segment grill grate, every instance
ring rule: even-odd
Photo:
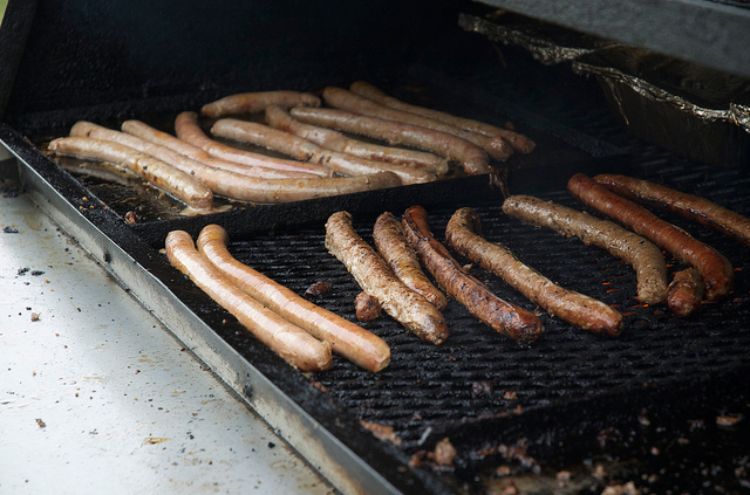
[[[422,343],[388,317],[363,325],[388,341],[394,357],[390,366],[378,375],[366,373],[340,358],[332,370],[314,377],[335,400],[359,418],[393,426],[408,453],[419,448],[427,430],[448,431],[466,421],[497,418],[529,410],[547,407],[562,400],[589,398],[615,391],[637,390],[646,385],[663,385],[673,380],[688,383],[747,364],[746,349],[750,348],[750,286],[744,273],[750,269],[744,248],[736,241],[667,215],[670,219],[726,254],[738,271],[734,292],[726,302],[704,305],[696,316],[682,321],[670,315],[664,307],[645,308],[635,300],[635,277],[631,268],[605,252],[504,217],[498,203],[478,206],[486,238],[504,243],[523,260],[563,286],[591,295],[617,307],[626,315],[625,328],[620,338],[597,337],[543,315],[546,332],[536,344],[523,348],[478,322],[453,300],[445,312],[452,335],[441,349]],[[325,251],[322,224],[292,232],[274,232],[232,242],[229,249],[238,258],[301,294],[316,280],[331,281],[335,290],[315,302],[353,321],[353,299],[360,289],[342,265]],[[719,171],[692,167],[688,170],[662,158],[642,163],[659,182],[704,195],[740,212],[750,213],[750,179],[735,170]],[[476,267],[471,272],[500,296],[532,310],[532,305],[494,276]],[[454,208],[429,210],[432,229],[441,240],[445,225]],[[371,243],[372,218],[354,217],[359,233]],[[563,191],[541,196],[580,209]],[[517,400],[503,398],[508,391],[516,392]]]

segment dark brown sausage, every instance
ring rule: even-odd
[[[203,106],[201,110],[202,114],[211,118],[218,118],[226,115],[256,113],[264,111],[269,105],[276,105],[285,108],[297,106],[311,106],[316,107],[320,106],[320,99],[312,94],[293,91],[270,91],[266,92],[257,92],[243,93],[227,96]]]
[[[204,255],[223,276],[256,300],[285,319],[298,326],[317,338],[332,345],[334,351],[369,371],[377,372],[386,367],[390,361],[390,350],[387,344],[380,338],[357,325],[299,296],[289,289],[240,262],[231,255],[226,246],[228,237],[226,231],[218,225],[208,225],[201,230],[197,243],[200,253]]]
[[[323,99],[332,107],[359,114],[417,126],[452,135],[465,140],[483,149],[493,158],[504,161],[513,153],[511,146],[503,139],[499,137],[490,137],[464,130],[420,115],[390,108],[374,101],[341,88],[328,87],[323,90]]]
[[[308,160],[325,166],[338,173],[351,176],[364,175],[387,171],[397,174],[404,184],[410,184],[430,182],[437,178],[433,173],[404,165],[368,160],[354,156],[325,149],[308,140],[300,138],[294,135],[262,124],[234,119],[220,119],[214,123],[211,129],[212,134],[225,138],[264,147],[271,150],[286,154],[298,160]]]
[[[406,287],[392,272],[381,257],[357,234],[352,225],[351,215],[347,212],[342,211],[332,214],[326,223],[326,232],[325,245],[329,252],[343,263],[364,291],[378,300],[384,311],[422,339],[437,345],[442,344],[448,336],[447,325],[443,316],[437,309],[421,296]]]
[[[537,316],[498,297],[478,280],[464,272],[461,266],[449,253],[446,248],[435,239],[429,228],[426,211],[420,206],[412,206],[405,211],[402,221],[407,240],[417,253],[422,263],[432,274],[442,288],[452,297],[461,303],[477,318],[498,332],[503,333],[516,340],[526,342],[536,340],[542,332],[542,323]]]
[[[655,304],[665,301],[667,294],[667,277],[666,264],[660,249],[642,237],[610,221],[600,219],[586,213],[535,197],[522,195],[516,195],[506,198],[502,207],[505,214],[534,225],[551,229],[567,237],[574,236],[580,238],[584,244],[596,246],[625,261],[632,266],[636,273],[637,281],[637,297],[639,301],[649,304]]]
[[[76,157],[83,160],[102,161],[112,162],[130,170],[151,184],[163,190],[196,210],[211,210],[213,202],[213,194],[209,188],[190,175],[164,162],[121,144],[84,137],[57,138],[48,144],[48,149],[56,155]]]
[[[285,110],[279,107],[272,106],[266,109],[266,120],[269,125],[275,128],[295,135],[330,150],[348,154],[369,160],[382,161],[404,165],[426,168],[437,175],[443,175],[448,172],[448,161],[431,153],[379,145],[349,138],[340,132],[326,128],[303,123],[296,120]]]
[[[304,122],[364,136],[394,144],[403,145],[432,152],[449,160],[453,160],[460,163],[466,173],[471,175],[484,174],[490,172],[489,157],[484,150],[469,142],[453,135],[412,125],[370,117],[333,109],[317,109],[302,107],[298,107],[290,110],[292,116]]]
[[[683,262],[696,268],[704,280],[707,300],[716,300],[728,294],[731,289],[733,274],[732,266],[727,259],[711,247],[697,240],[681,229],[659,218],[646,209],[614,193],[583,174],[576,174],[568,181],[568,189],[572,195],[588,206],[615,219],[669,252]]]
[[[300,328],[292,324],[261,304],[234,285],[225,277],[202,255],[196,250],[192,239],[188,233],[183,231],[173,231],[168,234],[165,243],[167,257],[173,266],[188,277],[213,300],[238,319],[240,323],[261,342],[279,355],[290,364],[304,371],[320,371],[330,368],[332,361],[330,344],[319,341]]]
[[[694,268],[691,267],[675,273],[673,280],[669,285],[667,301],[669,307],[672,312],[678,316],[683,317],[690,315],[698,308],[703,298],[704,289],[704,285],[699,272]]]
[[[617,193],[629,198],[647,202],[665,208],[693,221],[709,226],[729,235],[733,236],[750,246],[750,219],[742,215],[723,207],[704,198],[675,190],[665,186],[642,180],[620,175],[608,174],[594,176],[594,180]]]
[[[606,333],[610,335],[617,335],[621,332],[622,315],[607,304],[577,292],[568,290],[556,284],[520,261],[502,244],[489,242],[475,232],[481,229],[479,216],[471,208],[461,208],[453,214],[446,227],[446,239],[449,246],[458,253],[498,276],[529,299],[553,315],[585,330],[595,333]]]
[[[375,101],[387,107],[415,114],[465,130],[491,137],[499,137],[509,142],[516,152],[528,154],[535,148],[535,143],[527,137],[519,133],[471,119],[459,117],[448,113],[407,103],[390,96],[371,84],[363,81],[356,81],[350,87],[351,92]]]
[[[416,255],[406,242],[401,224],[390,212],[385,212],[378,217],[373,228],[373,240],[378,251],[388,264],[398,278],[408,287],[422,296],[439,309],[443,310],[448,303],[447,298],[431,283],[422,270]]]

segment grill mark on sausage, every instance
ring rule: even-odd
[[[436,345],[442,344],[448,336],[447,324],[442,314],[425,299],[405,286],[393,273],[382,258],[356,233],[352,225],[351,215],[347,212],[342,211],[332,214],[326,223],[326,231],[325,246],[331,254],[341,261],[357,282],[364,292],[377,299],[384,311],[420,338]]]
[[[642,237],[610,221],[600,219],[586,213],[549,201],[545,201],[535,197],[522,195],[514,195],[505,199],[502,208],[505,214],[536,226],[548,228],[566,237],[578,237],[585,245],[594,245],[625,261],[632,266],[636,273],[638,301],[649,304],[656,304],[664,301],[667,295],[667,274],[665,260],[659,248]]]
[[[576,174],[568,181],[568,190],[578,199],[585,204],[629,227],[667,251],[683,262],[696,268],[704,281],[707,300],[716,300],[728,294],[731,289],[733,274],[732,266],[726,258],[711,247],[695,239],[685,231],[659,218],[648,210],[633,202],[610,191],[590,178],[582,174]]]
[[[408,242],[417,253],[422,263],[433,276],[438,283],[448,294],[466,307],[473,315],[496,331],[521,342],[529,342],[537,339],[543,330],[541,321],[537,316],[498,297],[477,279],[467,274],[442,244],[435,239],[429,228],[426,211],[420,206],[412,206],[406,210],[402,218],[403,227]]]

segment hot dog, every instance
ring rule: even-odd
[[[701,197],[689,194],[647,181],[619,175],[607,174],[601,174],[594,177],[594,180],[620,195],[665,208],[693,221],[709,226],[727,234],[735,237],[750,246],[750,219],[744,216]]]
[[[351,178],[314,178],[294,179],[269,179],[255,178],[208,166],[171,150],[163,146],[146,141],[135,136],[115,131],[82,120],[73,126],[70,134],[95,138],[124,145],[163,161],[184,172],[208,186],[214,193],[237,200],[264,203],[276,203],[302,200],[363,191],[398,185],[398,177],[380,175]]]
[[[415,166],[428,169],[437,175],[444,175],[449,170],[447,161],[431,153],[378,145],[349,138],[340,132],[329,129],[300,122],[290,116],[288,112],[278,106],[271,106],[266,109],[266,120],[269,125],[275,128],[295,135],[299,137],[310,141],[324,148],[371,160]]]
[[[175,118],[175,131],[179,139],[198,147],[212,155],[226,161],[232,161],[244,165],[271,168],[282,171],[301,172],[315,176],[325,177],[331,175],[330,170],[319,165],[275,158],[241,149],[235,148],[209,138],[198,125],[197,115],[193,112],[182,112]]]
[[[298,137],[292,134],[261,124],[233,119],[220,119],[214,123],[211,129],[212,134],[237,141],[254,144],[268,149],[286,154],[298,160],[307,160],[324,165],[337,173],[354,176],[387,171],[396,173],[404,184],[423,183],[433,181],[436,177],[433,173],[404,165],[373,161],[346,154],[324,149],[310,141]]]
[[[226,246],[228,236],[225,230],[217,225],[208,225],[202,229],[197,241],[198,249],[214,266],[224,276],[242,290],[259,302],[285,319],[298,326],[317,338],[332,345],[334,351],[369,371],[377,372],[386,367],[390,360],[390,350],[387,344],[380,338],[357,325],[299,296],[289,289],[235,259],[229,252]]]
[[[530,153],[535,147],[535,143],[527,137],[519,133],[471,119],[458,117],[451,114],[407,103],[390,96],[371,84],[363,81],[356,81],[350,87],[351,92],[375,101],[387,107],[415,114],[465,130],[491,137],[500,137],[509,142],[515,151],[522,153]]]
[[[431,273],[441,287],[452,297],[461,303],[476,317],[499,333],[503,333],[518,341],[529,342],[538,338],[542,331],[542,323],[537,316],[498,297],[478,280],[467,274],[459,264],[449,253],[446,248],[435,239],[429,228],[426,211],[420,206],[412,206],[406,210],[402,218],[405,234],[408,242],[417,253],[422,263]]]
[[[328,87],[323,90],[323,99],[332,107],[359,114],[417,126],[449,134],[470,142],[486,151],[491,157],[502,161],[507,159],[513,152],[511,146],[503,139],[499,137],[489,137],[460,129],[420,115],[390,108],[341,88]]]
[[[511,286],[552,315],[588,331],[616,335],[620,333],[623,315],[602,302],[577,292],[568,290],[556,284],[520,261],[502,244],[489,242],[475,232],[481,229],[479,216],[471,208],[461,208],[453,214],[446,227],[446,241],[453,250],[501,278]]]
[[[396,276],[408,287],[422,296],[439,309],[444,309],[448,302],[447,298],[432,284],[422,271],[415,253],[407,244],[401,224],[390,212],[385,212],[378,217],[373,228],[373,240],[378,251],[388,264]]]
[[[330,343],[321,342],[261,304],[231,283],[202,255],[196,250],[192,239],[188,233],[183,231],[173,231],[168,234],[165,243],[166,253],[171,265],[187,276],[214,301],[238,319],[240,323],[258,339],[290,364],[304,371],[320,371],[330,368],[332,360]]]
[[[139,152],[134,149],[117,143],[82,137],[57,138],[48,144],[48,148],[54,155],[69,156],[85,160],[112,162],[135,173],[148,182],[183,202],[190,207],[199,210],[210,210],[213,202],[213,194],[209,188],[191,176],[164,162]]]
[[[484,150],[465,140],[449,134],[417,126],[365,116],[339,110],[299,107],[290,110],[291,115],[300,121],[312,124],[331,128],[384,141],[390,144],[403,145],[432,152],[449,160],[453,160],[460,163],[467,174],[482,174],[490,172],[489,157]]]
[[[643,303],[656,304],[664,301],[667,295],[667,279],[666,264],[660,249],[642,237],[612,222],[600,219],[583,212],[531,196],[515,195],[506,198],[502,206],[503,212],[510,216],[534,225],[551,229],[567,237],[576,236],[587,245],[593,245],[606,250],[612,255],[624,260],[635,269],[637,280],[637,299]]]
[[[276,105],[285,108],[296,106],[311,106],[316,107],[320,106],[320,99],[311,94],[292,91],[269,91],[267,92],[258,92],[242,93],[228,96],[207,104],[203,106],[201,111],[203,115],[212,118],[218,118],[226,115],[263,112],[269,105]]]
[[[568,189],[572,195],[587,205],[627,226],[637,233],[647,238],[685,263],[691,265],[697,269],[704,281],[707,300],[716,300],[728,294],[731,289],[733,274],[732,266],[727,259],[711,247],[697,240],[681,229],[659,218],[644,208],[614,193],[583,174],[576,174],[568,181]]]
[[[436,308],[425,299],[405,286],[392,272],[380,256],[357,234],[352,225],[351,214],[342,211],[332,214],[326,223],[326,231],[325,246],[331,254],[341,261],[366,293],[377,299],[384,311],[420,338],[436,345],[442,344],[448,336],[447,325],[443,316]]]

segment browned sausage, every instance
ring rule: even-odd
[[[373,240],[378,251],[388,264],[398,278],[408,287],[422,296],[439,309],[443,310],[448,303],[447,297],[432,284],[422,271],[416,255],[406,241],[401,224],[390,212],[385,212],[378,217],[373,228]]]
[[[699,306],[703,298],[704,292],[704,284],[698,271],[691,267],[686,269],[676,272],[672,281],[669,286],[667,301],[668,306],[675,315],[682,317],[690,316]]]
[[[479,216],[471,208],[461,208],[453,214],[446,227],[446,240],[449,246],[458,253],[498,276],[533,302],[537,304],[552,315],[583,329],[595,333],[606,333],[610,335],[617,335],[621,332],[622,315],[603,302],[574,291],[561,287],[517,259],[510,250],[501,244],[488,241],[476,233],[481,229]]]
[[[399,185],[400,181],[393,174],[385,175],[363,176],[355,178],[318,178],[307,175],[304,179],[271,179],[255,178],[208,166],[163,146],[146,141],[135,136],[115,131],[84,121],[76,123],[71,130],[71,135],[79,135],[122,144],[167,163],[197,179],[208,186],[214,193],[237,200],[264,203],[274,203],[294,201],[351,193]]]
[[[349,138],[340,132],[326,128],[302,123],[291,117],[287,111],[277,106],[271,106],[266,109],[266,120],[269,125],[275,128],[295,135],[299,137],[310,141],[324,148],[371,160],[415,166],[428,169],[437,175],[443,175],[448,172],[448,164],[446,160],[431,153],[393,147],[383,146]]]
[[[369,371],[377,372],[386,367],[390,360],[390,350],[387,344],[377,336],[355,324],[299,296],[289,289],[235,259],[229,252],[226,246],[228,237],[226,231],[218,225],[208,225],[202,229],[197,241],[198,249],[214,266],[227,279],[256,300],[285,319],[298,326],[322,341],[332,344],[334,351]]]
[[[527,137],[519,133],[471,119],[459,117],[448,113],[407,103],[390,96],[371,84],[363,81],[356,81],[350,87],[351,92],[375,101],[387,107],[415,114],[465,130],[491,137],[499,137],[509,142],[515,151],[526,154],[531,152],[535,147],[535,143]]]
[[[182,112],[175,118],[175,130],[178,137],[182,140],[198,147],[216,157],[229,161],[233,161],[244,165],[265,167],[283,171],[296,172],[302,172],[316,176],[326,177],[331,175],[330,169],[315,164],[279,159],[229,146],[208,137],[199,126],[197,116],[194,112]]]
[[[665,301],[667,294],[667,277],[666,264],[660,249],[642,237],[612,222],[600,219],[583,212],[531,196],[515,195],[505,199],[502,208],[507,215],[537,226],[549,228],[567,237],[575,236],[581,239],[584,244],[596,246],[625,261],[632,266],[636,273],[637,283],[637,297],[639,301],[649,304],[655,304]]]
[[[647,181],[620,175],[606,174],[594,176],[594,180],[617,193],[629,198],[647,202],[665,208],[693,221],[709,226],[734,237],[750,245],[750,219],[744,216],[701,197],[689,194]]]
[[[192,239],[188,233],[183,231],[173,231],[168,234],[165,243],[167,257],[173,266],[188,277],[214,301],[238,319],[241,324],[260,341],[292,365],[303,371],[320,371],[330,368],[332,361],[330,344],[319,341],[300,328],[294,325],[267,308],[234,285],[225,277],[202,255],[196,250]]]
[[[48,144],[48,150],[57,155],[75,157],[83,160],[102,161],[109,161],[132,171],[151,184],[163,190],[196,210],[207,210],[212,208],[213,195],[210,189],[193,177],[162,161],[141,153],[134,149],[117,143],[82,137],[57,138]]]
[[[392,272],[381,257],[357,234],[352,225],[351,215],[347,212],[341,211],[330,216],[326,224],[326,232],[325,245],[329,252],[342,262],[355,279],[363,291],[377,299],[384,311],[423,340],[438,345],[442,344],[448,336],[447,325],[443,316],[436,308],[425,299],[405,286]]]
[[[697,240],[681,229],[659,218],[646,209],[610,191],[590,178],[582,174],[576,174],[568,181],[568,190],[578,199],[588,206],[615,219],[669,252],[681,261],[694,267],[698,270],[705,284],[707,300],[715,300],[726,295],[731,290],[733,274],[732,266],[727,259],[711,247]]]
[[[318,109],[302,107],[298,107],[290,110],[292,116],[304,122],[331,128],[384,141],[390,144],[403,145],[432,152],[449,160],[453,160],[460,163],[467,174],[484,174],[490,172],[489,157],[484,150],[467,141],[447,133],[432,130],[417,126],[365,116],[334,109]]]
[[[380,317],[382,308],[381,308],[380,304],[376,298],[369,295],[364,292],[360,292],[355,298],[355,315],[358,321],[367,322],[372,321]]]
[[[140,138],[146,141],[163,146],[171,150],[208,166],[252,177],[276,179],[281,178],[299,178],[323,176],[324,171],[319,174],[289,170],[282,170],[267,166],[249,165],[217,158],[200,148],[167,133],[153,128],[142,122],[134,120],[127,120],[121,126],[121,130],[126,133]],[[271,166],[275,164],[276,159],[268,157],[273,163],[267,163]]]
[[[202,114],[211,118],[216,118],[233,114],[241,114],[263,112],[269,105],[275,105],[287,108],[295,106],[311,106],[316,107],[320,106],[320,99],[312,94],[293,91],[271,91],[267,92],[258,92],[242,93],[228,96],[204,105],[201,110]]]
[[[512,153],[512,148],[504,139],[497,137],[489,137],[460,129],[420,115],[390,108],[341,88],[331,87],[326,87],[323,92],[323,99],[332,107],[359,114],[412,125],[441,132],[452,135],[470,142],[486,151],[492,157],[498,160],[506,160]]]
[[[314,143],[291,134],[262,124],[234,119],[220,119],[214,123],[211,129],[211,133],[221,137],[264,147],[271,150],[286,154],[298,160],[308,160],[325,166],[338,173],[351,176],[370,174],[385,171],[392,172],[399,176],[403,184],[410,184],[430,182],[436,179],[435,173],[403,165],[368,160],[354,156],[324,149]]]
[[[429,228],[426,211],[420,206],[412,206],[405,211],[402,221],[407,240],[417,253],[422,263],[432,274],[442,288],[452,297],[461,303],[476,317],[499,333],[503,333],[516,340],[527,342],[536,340],[543,330],[541,320],[534,314],[505,301],[494,294],[480,281],[466,273],[458,262],[452,257],[444,246],[435,239]]]

